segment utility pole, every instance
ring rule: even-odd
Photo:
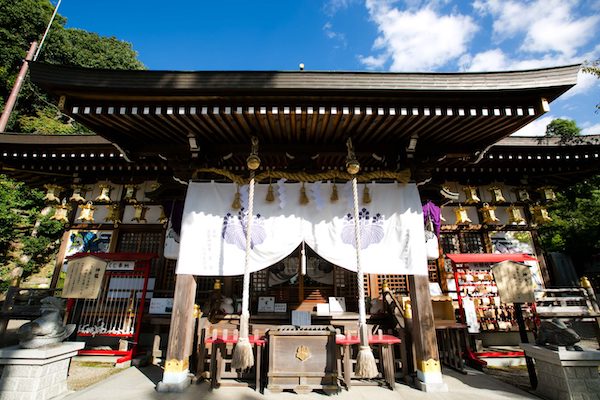
[[[29,68],[29,61],[33,60],[34,55],[38,46],[37,41],[33,41],[31,46],[23,63],[20,69],[19,73],[8,98],[1,116],[0,119],[0,133],[5,132],[6,127],[8,123],[9,119],[16,102],[19,93]]]

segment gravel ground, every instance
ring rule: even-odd
[[[67,383],[69,390],[78,391],[90,386],[126,369],[124,368],[115,368],[112,363],[93,362],[85,361],[72,361],[70,366],[69,375],[67,379]]]

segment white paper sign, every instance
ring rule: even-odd
[[[152,298],[150,302],[149,310],[148,314],[171,314],[173,307],[173,298]]]
[[[287,310],[287,303],[275,303],[274,305],[274,309],[273,311],[277,313],[285,313]]]
[[[311,324],[311,315],[309,312],[292,310],[292,325],[297,326],[310,326]]]
[[[275,301],[275,297],[270,296],[266,297],[265,297],[260,296],[258,302],[258,312],[274,312]]]
[[[329,297],[329,309],[330,313],[334,314],[335,313],[341,313],[346,312],[346,307],[345,298],[343,297]]]

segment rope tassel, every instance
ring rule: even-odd
[[[231,207],[233,210],[237,210],[241,209],[241,197],[239,189],[239,184],[237,187],[237,190],[234,196],[234,200],[233,201]]]
[[[363,201],[362,199],[363,204],[367,204],[371,203],[371,198],[369,189],[367,185],[365,184],[363,192]]]
[[[330,199],[331,202],[335,202],[339,200],[338,189],[336,184],[334,183],[332,187],[332,191]]]
[[[309,199],[307,195],[304,183],[303,181],[300,191],[300,204],[302,204],[304,205],[309,203]]]

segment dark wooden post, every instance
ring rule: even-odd
[[[416,358],[417,380],[416,385],[422,390],[428,392],[439,392],[448,390],[442,379],[441,367],[438,350],[434,319],[429,288],[429,281],[428,276],[420,276],[410,275],[409,278],[412,315],[412,324],[413,328],[412,337],[414,344]]]
[[[196,282],[193,275],[183,275],[176,275],[176,282],[173,306],[165,366],[163,375],[163,379],[157,386],[157,390],[161,392],[168,392],[181,391],[190,385],[191,380],[189,374],[189,359],[192,353],[192,348],[194,336],[194,306],[196,291]]]

